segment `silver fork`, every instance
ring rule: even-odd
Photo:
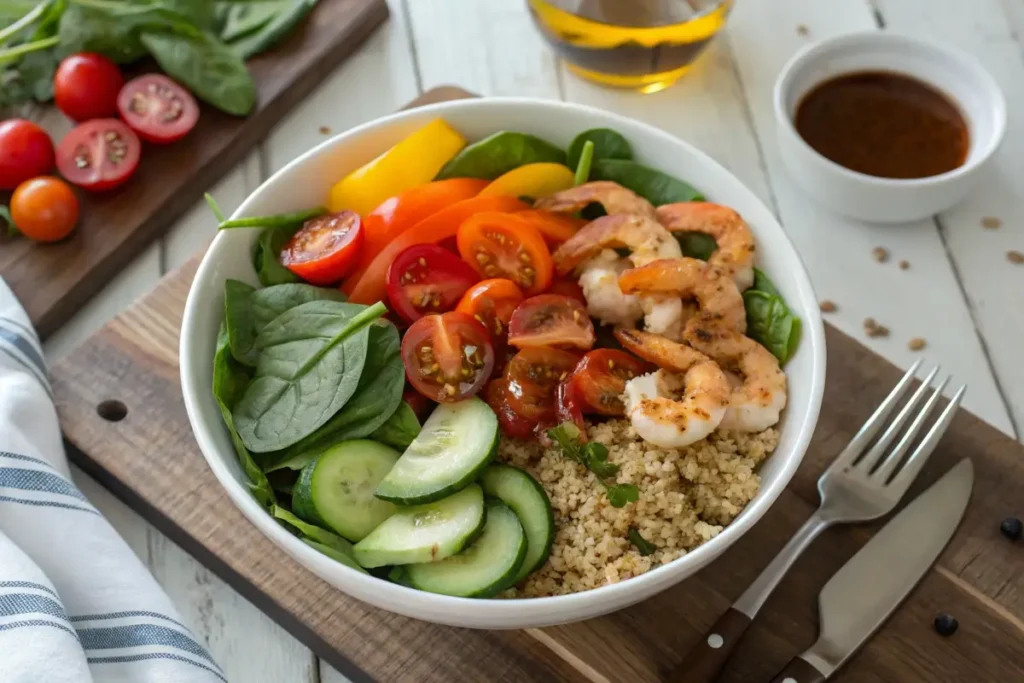
[[[671,683],[709,683],[716,680],[725,662],[764,603],[796,560],[818,535],[834,524],[858,522],[876,519],[890,512],[904,495],[946,431],[966,390],[966,385],[959,388],[928,432],[905,461],[904,457],[940,399],[949,377],[940,382],[921,408],[917,409],[939,371],[936,365],[891,422],[889,418],[912,382],[922,361],[917,361],[818,480],[821,505],[734,604],[713,626],[706,637],[693,648],[667,680]],[[882,436],[868,448],[880,431]]]

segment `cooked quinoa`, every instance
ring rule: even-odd
[[[554,512],[556,533],[550,559],[521,584],[505,593],[505,597],[538,597],[574,593],[630,578],[677,558],[719,534],[757,494],[761,483],[756,467],[777,447],[778,430],[770,429],[754,434],[718,430],[706,439],[682,449],[662,449],[642,440],[627,420],[614,420],[588,426],[589,439],[605,444],[609,451],[609,461],[620,466],[616,481],[636,485],[640,499],[621,508],[612,508],[594,474],[564,455],[556,445],[545,449],[540,443],[501,439],[499,459],[529,471],[548,492]],[[632,526],[657,549],[646,557],[626,537]]]

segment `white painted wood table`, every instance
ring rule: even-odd
[[[650,96],[606,90],[578,80],[557,61],[530,24],[524,0],[390,0],[392,18],[309,99],[280,124],[251,157],[212,191],[226,210],[233,210],[259,183],[296,156],[324,139],[321,126],[337,132],[392,111],[430,87],[454,83],[484,95],[521,95],[585,103],[644,120],[695,144],[735,173],[776,212],[806,262],[820,298],[839,306],[827,319],[897,365],[907,366],[920,355],[907,347],[913,336],[927,340],[926,353],[970,385],[965,407],[1019,439],[1024,422],[1024,266],[1009,262],[1007,250],[1024,250],[1024,120],[1024,0],[739,0],[727,29],[690,76],[671,89]],[[898,227],[869,226],[835,216],[814,205],[786,176],[775,145],[770,93],[776,76],[789,55],[811,40],[848,32],[880,29],[921,35],[960,46],[980,58],[1004,89],[1010,111],[1007,137],[984,187],[967,201],[935,219]],[[342,677],[142,519],[85,476],[78,475],[82,487],[142,558],[226,671],[229,680],[256,683],[343,681]],[[46,343],[49,358],[59,357],[208,242],[213,233],[213,220],[201,203]],[[866,338],[861,321],[870,316],[892,331],[888,338]],[[887,247],[892,258],[882,265],[872,258],[873,248]],[[999,218],[999,229],[983,228],[983,217]]]

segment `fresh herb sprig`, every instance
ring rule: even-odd
[[[604,445],[597,442],[582,443],[579,427],[570,422],[565,422],[547,431],[547,435],[560,447],[564,455],[579,463],[595,474],[598,480],[605,488],[608,500],[613,507],[620,508],[631,502],[638,501],[639,493],[636,485],[614,483],[614,476],[619,472],[619,466],[608,461],[608,450]]]
[[[627,535],[630,541],[637,549],[641,556],[648,556],[652,554],[657,550],[657,546],[651,543],[644,538],[636,527],[630,526]]]

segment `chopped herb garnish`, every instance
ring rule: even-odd
[[[548,436],[559,446],[565,456],[579,463],[594,473],[598,480],[605,488],[609,502],[613,507],[620,508],[631,502],[637,501],[639,496],[638,488],[632,484],[619,484],[607,479],[613,479],[618,472],[619,466],[608,461],[608,450],[604,445],[597,442],[582,443],[579,428],[571,422],[565,422],[547,431]]]
[[[630,541],[638,550],[642,556],[648,556],[657,550],[656,546],[645,539],[636,528],[631,526],[628,531],[628,537]]]

